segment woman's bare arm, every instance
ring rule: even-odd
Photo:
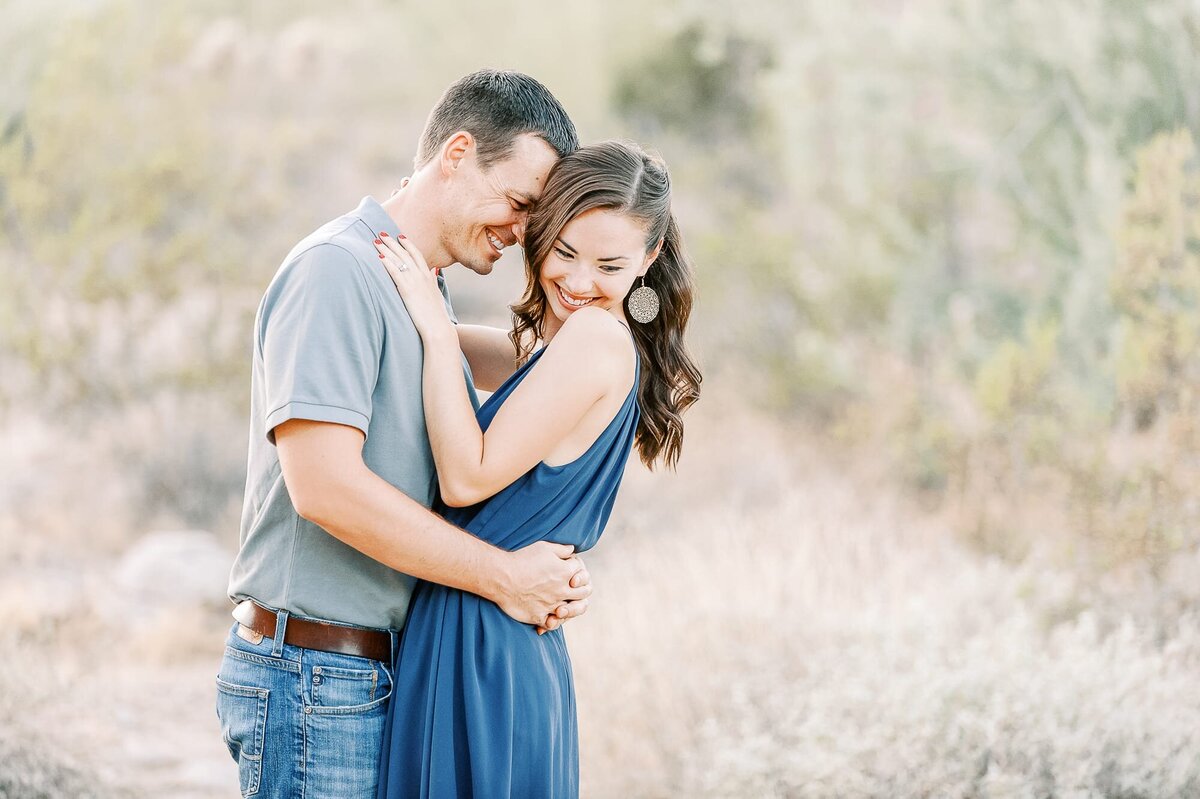
[[[435,276],[414,244],[402,238],[377,242],[377,248],[422,339],[424,350],[422,384],[425,416],[443,501],[452,506],[467,506],[494,495],[552,454],[585,418],[592,406],[618,391],[627,392],[634,370],[630,339],[623,325],[611,313],[599,308],[583,308],[571,314],[522,381],[506,399],[484,433],[479,424],[462,377],[460,342],[437,287]]]
[[[451,506],[470,505],[495,494],[542,461],[574,430],[593,406],[614,391],[627,391],[633,373],[628,334],[608,312],[596,309],[574,312],[520,384],[506,400],[484,434],[480,428],[466,394],[456,356],[458,341],[453,335],[430,334],[425,342],[423,390],[427,422],[443,500]]]

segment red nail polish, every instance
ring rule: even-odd
[[[381,245],[383,244],[382,240],[377,238],[374,242],[377,245]]]
[[[380,235],[381,238],[386,237],[389,235],[385,232],[381,232]]]
[[[397,238],[404,239],[407,237],[403,235],[405,234],[399,234]]]
[[[382,259],[386,258],[385,257],[385,255],[383,254],[379,254],[379,258]]]

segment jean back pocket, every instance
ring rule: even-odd
[[[258,791],[260,786],[269,697],[269,689],[236,685],[222,680],[218,677],[216,681],[218,692],[217,712],[224,740],[231,755],[238,764],[241,793],[243,797],[253,797]]]

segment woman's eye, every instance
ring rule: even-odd
[[[559,248],[555,247],[553,251],[557,256],[565,260],[570,260],[570,254],[563,250]]]
[[[601,266],[601,271],[607,274],[615,274],[621,271],[621,267],[609,265]]]

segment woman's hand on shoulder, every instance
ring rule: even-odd
[[[452,330],[444,299],[438,287],[436,272],[430,268],[417,247],[406,237],[393,238],[382,232],[374,242],[383,263],[402,298],[414,325],[423,338],[427,338],[430,334]]]

